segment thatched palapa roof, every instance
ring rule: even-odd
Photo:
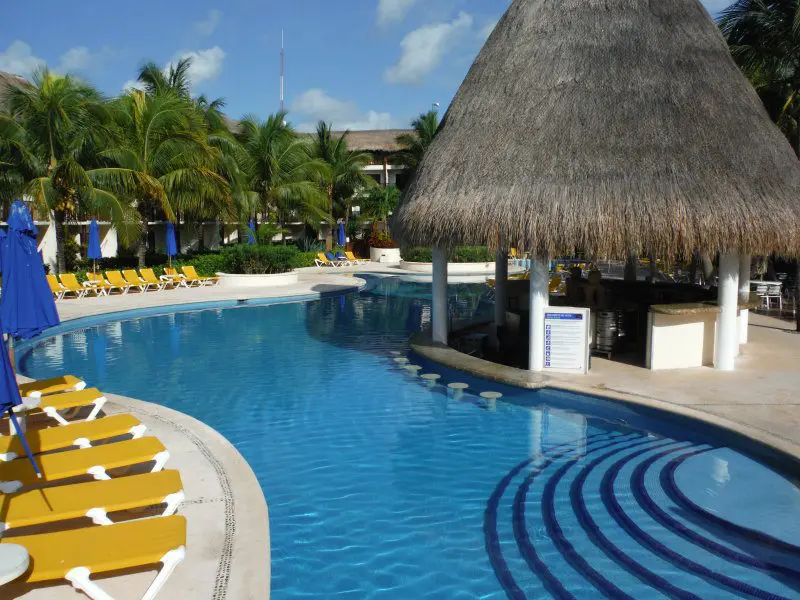
[[[732,60],[722,36],[698,0],[514,0],[481,51],[458,92],[395,217],[393,232],[405,243],[425,245],[486,244],[496,247],[501,241],[556,255],[580,248],[602,257],[622,257],[629,251],[651,251],[664,258],[696,249],[800,255],[800,164],[783,135],[771,122],[756,94]]]

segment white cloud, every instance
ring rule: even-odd
[[[196,34],[203,37],[210,36],[217,28],[221,21],[223,13],[217,9],[209,10],[205,19],[193,23],[193,29]]]
[[[495,18],[488,21],[478,30],[477,35],[478,39],[482,42],[485,42],[489,37],[495,28],[499,21],[500,20]]]
[[[180,59],[191,58],[192,62],[188,71],[188,75],[192,85],[195,86],[202,82],[216,79],[222,71],[224,61],[226,54],[218,45],[208,49],[193,51],[186,51],[180,52],[174,56],[171,62],[167,64],[165,70]]]
[[[138,90],[144,90],[144,84],[138,80],[130,79],[125,82],[122,87],[122,92],[128,92],[135,89]]]
[[[337,99],[327,94],[322,89],[310,89],[300,95],[292,102],[290,107],[292,111],[303,116],[304,120],[297,128],[301,131],[314,131],[317,121],[322,120],[328,122],[337,130],[389,129],[397,126],[390,113],[371,110],[361,113],[356,103]]]
[[[444,56],[459,40],[463,34],[471,30],[473,23],[473,17],[462,11],[456,19],[449,23],[429,24],[411,32],[402,40],[401,45],[402,52],[399,61],[385,72],[384,79],[389,83],[418,84],[439,65]]]
[[[113,51],[106,46],[97,52],[92,52],[85,46],[72,47],[60,56],[60,62],[55,70],[59,72],[68,73],[79,71],[86,71],[100,66],[113,55]]]
[[[377,10],[377,23],[382,26],[395,22],[401,22],[417,2],[417,0],[379,0]]]
[[[20,40],[14,40],[4,52],[0,52],[0,71],[6,71],[24,77],[29,77],[37,68],[45,65],[45,61],[41,58],[33,55],[31,46]]]

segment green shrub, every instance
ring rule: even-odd
[[[448,254],[448,262],[459,263],[471,263],[494,262],[495,258],[495,253],[491,252],[487,247],[479,246],[462,246],[451,250]],[[432,249],[425,247],[413,247],[402,250],[402,256],[405,261],[412,262],[432,262]]]
[[[205,254],[199,254],[193,257],[179,260],[172,260],[173,267],[178,267],[186,265],[193,265],[200,276],[213,276],[218,272],[224,271],[226,265],[224,257],[219,253],[209,253]],[[154,268],[157,275],[160,275],[156,269],[160,269],[163,273],[163,264],[158,268]]]
[[[303,255],[293,246],[281,246],[238,245],[225,248],[221,254],[224,266],[223,270],[228,273],[243,274],[274,274],[287,272],[304,263]]]

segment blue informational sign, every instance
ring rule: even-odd
[[[590,312],[587,308],[549,307],[544,315],[544,368],[547,370],[570,373],[588,373],[589,361],[589,332]]]

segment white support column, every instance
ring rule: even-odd
[[[544,367],[544,337],[544,314],[549,302],[549,258],[545,256],[534,256],[531,261],[530,292],[530,313],[529,358],[529,371],[542,371]]]
[[[737,314],[739,286],[739,255],[735,253],[727,253],[720,255],[718,299],[720,311],[717,321],[717,326],[715,348],[715,368],[724,371],[733,371],[735,367],[735,359],[738,354],[739,334]]]
[[[432,322],[432,333],[433,341],[447,345],[449,324],[447,288],[447,250],[436,246],[432,251],[433,259]]]
[[[750,279],[751,255],[747,254],[741,254],[739,264],[739,303],[748,302],[750,293]],[[739,312],[739,344],[748,344],[749,309],[741,309]]]
[[[508,254],[507,250],[502,248],[497,251],[496,259],[495,278],[495,323],[498,329],[506,325],[507,297],[508,261]]]

